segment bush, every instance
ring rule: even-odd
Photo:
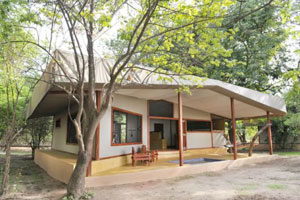
[[[294,148],[295,144],[297,143],[299,139],[300,129],[300,91],[295,91],[293,90],[288,93],[285,96],[286,103],[287,107],[287,115],[283,117],[279,117],[275,118],[272,119],[272,131],[273,139],[275,143],[280,145],[280,148],[284,149],[289,148]]]

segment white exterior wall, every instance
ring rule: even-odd
[[[67,135],[67,119],[68,115],[67,112],[62,112],[64,113],[59,114],[54,117],[53,140],[52,138],[52,149],[77,154],[78,152],[78,145],[74,144],[68,144],[66,143]],[[60,119],[61,121],[61,126],[59,127],[55,127],[55,121]]]
[[[227,142],[225,138],[222,133],[213,133],[213,146],[216,147],[220,147],[226,145],[226,141]]]
[[[188,132],[187,135],[187,147],[188,149],[199,148],[210,148],[212,147],[211,142],[211,132],[198,132],[200,133],[194,132]]]
[[[142,115],[142,144],[130,145],[111,146],[111,108],[109,108],[103,117],[100,123],[100,158],[128,154],[132,153],[132,146],[140,148],[143,144],[147,146],[148,142],[147,117],[147,100],[140,99],[132,97],[121,95],[115,95],[114,100],[113,98],[112,106],[118,108],[132,112]],[[67,128],[67,112],[63,113],[55,116],[54,120],[61,119],[61,128],[54,128],[53,133],[53,137],[52,148],[58,150],[76,154],[78,151],[78,146],[73,144],[66,144]],[[194,133],[187,133],[187,148],[207,148],[211,147],[211,132],[204,132],[198,133],[192,132]],[[210,114],[200,111],[186,107],[183,107],[183,119],[211,120]],[[177,118],[178,116],[178,105],[174,103],[174,117]],[[154,129],[153,125],[156,120],[151,120],[150,130]],[[218,144],[217,139],[214,142],[214,144]],[[163,127],[169,128],[169,124]],[[165,133],[169,132],[169,130],[165,130]],[[164,136],[169,137],[169,133]],[[168,137],[168,143],[171,142],[169,138]],[[157,122],[161,123],[162,121],[158,120]],[[176,131],[174,127],[173,129],[174,133]]]
[[[187,147],[188,149],[199,148],[210,148],[212,147],[211,142],[211,132],[187,132],[187,137],[186,135],[187,143]],[[211,120],[211,116],[210,113],[208,113],[201,111],[193,109],[187,107],[183,107],[182,116],[183,114],[183,119],[187,119],[204,120]],[[173,105],[175,106],[174,113],[175,117],[179,116],[178,115],[178,105],[176,104]]]
[[[131,145],[111,146],[111,109],[112,108],[108,109],[100,123],[100,158],[125,154],[128,154],[132,152],[132,146],[140,147],[142,144],[135,145]],[[139,99],[132,97],[121,95],[116,95],[113,101],[112,106],[118,108],[137,113],[143,115],[142,126],[142,135],[142,143],[147,146],[148,135],[147,128],[147,100]],[[187,148],[207,148],[211,147],[211,132],[206,132],[196,133],[187,133]],[[183,119],[211,120],[211,117],[209,113],[204,112],[192,109],[187,107],[183,107]],[[154,123],[168,123],[170,121],[162,120],[151,119],[150,130],[154,131]],[[168,143],[170,143],[169,135],[169,124],[167,124],[163,127],[168,130],[164,130],[165,136],[168,140]],[[174,103],[174,117],[177,118],[178,116],[178,105]],[[173,131],[175,132],[175,128]]]
[[[100,123],[100,158],[119,155],[128,154],[132,152],[132,146],[139,147],[143,144],[147,146],[147,139],[148,135],[147,130],[147,101],[145,100],[135,98],[122,95],[115,95],[112,104],[113,108],[114,107],[133,112],[137,113],[142,115],[142,144],[133,145],[129,145],[113,146],[111,144],[111,113],[112,109],[110,107],[103,117]]]
[[[211,120],[211,118],[210,114],[205,112],[201,111],[186,107],[183,106],[182,112],[183,118],[184,119],[190,119],[207,120]],[[174,104],[174,117],[177,118],[178,118],[178,104]]]

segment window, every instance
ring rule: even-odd
[[[115,144],[126,144],[141,143],[142,129],[141,130],[142,124],[142,115],[133,113],[126,111],[114,108],[112,110],[113,131],[112,129],[112,145]]]
[[[74,125],[69,116],[68,115],[67,130],[67,140],[66,142],[68,143],[75,144],[79,143],[77,141],[76,134],[76,130]],[[73,120],[76,116],[76,114],[74,114],[72,115],[71,116]]]
[[[61,127],[61,120],[59,118],[57,121],[56,119],[55,126],[57,128]]]
[[[149,101],[149,115],[151,116],[168,117],[173,117],[173,103],[168,102],[163,100],[159,100],[155,101],[151,100],[153,101]]]
[[[196,121],[188,120],[187,123],[187,131],[211,131],[211,122],[209,121]]]

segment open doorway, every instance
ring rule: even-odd
[[[154,123],[154,132],[160,132],[161,134],[161,139],[164,139],[164,124],[162,123]]]
[[[162,119],[150,119],[150,149],[153,150],[177,150],[178,148],[178,121],[176,120]]]
[[[171,102],[163,100],[149,100],[148,102],[149,110],[148,114],[150,119],[150,150],[179,150],[178,119],[174,117],[174,104]],[[186,147],[186,133],[185,124],[183,124],[183,146]]]

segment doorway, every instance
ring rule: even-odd
[[[178,150],[178,120],[168,119],[150,119],[150,149],[153,150]]]
[[[154,132],[160,132],[161,134],[161,139],[164,139],[164,124],[160,123],[155,123],[154,126]]]

